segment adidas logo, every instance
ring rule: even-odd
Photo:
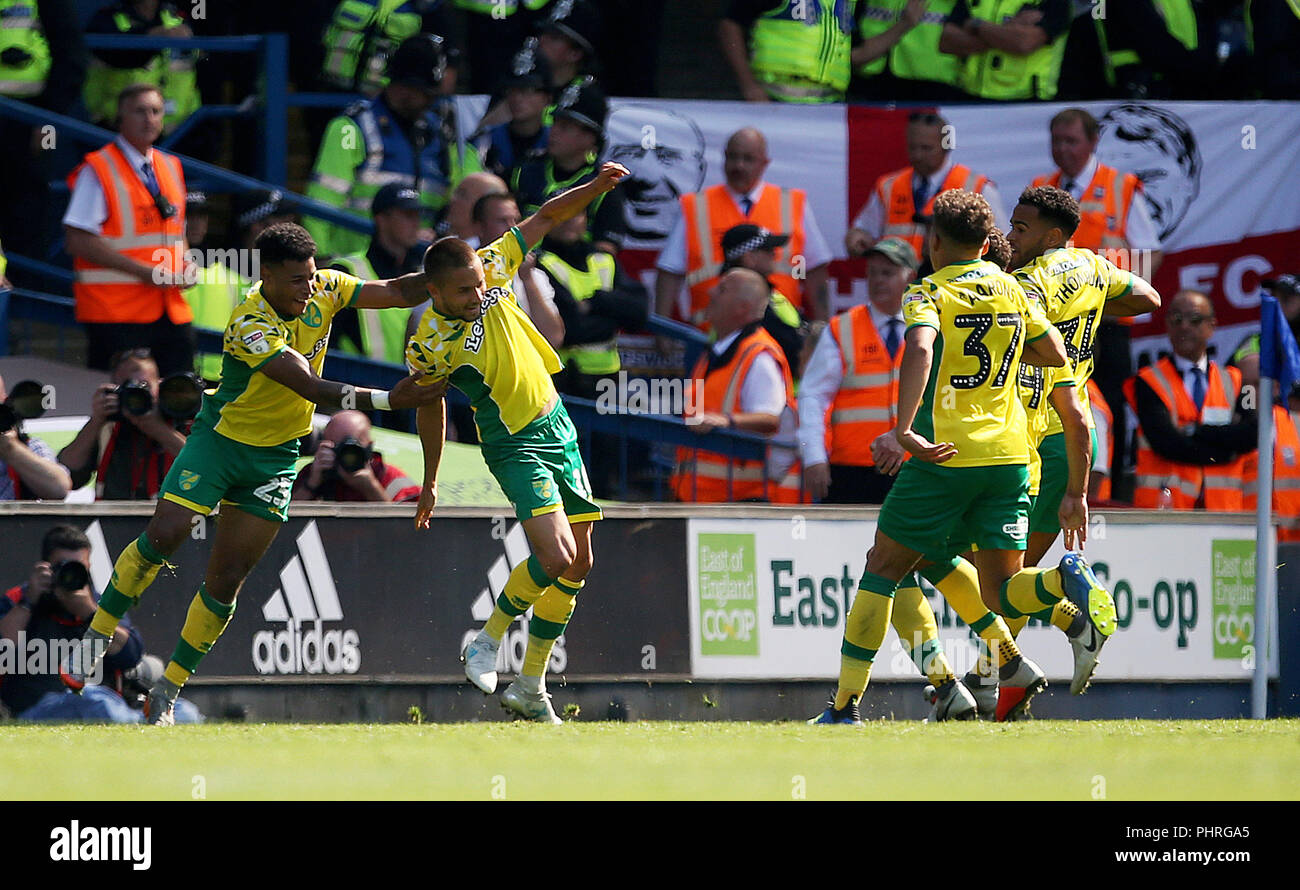
[[[331,571],[315,521],[310,521],[297,538],[298,553],[280,571],[281,586],[262,607],[263,618],[269,622],[284,622],[284,628],[278,631],[262,630],[253,635],[252,658],[256,670],[263,674],[352,674],[358,671],[362,659],[357,631],[350,629],[323,629],[324,622],[341,622],[344,617]]]
[[[505,553],[496,559],[487,572],[487,586],[480,591],[471,604],[470,611],[476,626],[463,634],[458,653],[476,634],[478,628],[491,616],[497,599],[503,590],[513,568],[530,557],[529,544],[521,523],[516,522],[503,536],[500,532],[500,526],[494,522],[492,536],[503,540]],[[517,674],[522,668],[528,640],[527,623],[532,613],[531,608],[508,627],[498,651],[497,672]],[[547,668],[553,672],[563,672],[567,666],[567,654],[565,646],[565,635],[561,634],[557,639]]]

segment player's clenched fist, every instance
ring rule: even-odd
[[[415,528],[420,529],[428,529],[437,498],[437,489],[436,482],[426,484],[422,487],[417,506],[417,511],[415,519]]]
[[[426,380],[423,372],[417,372],[399,381],[390,391],[389,400],[392,410],[406,410],[436,403],[444,397],[447,385],[447,379]]]

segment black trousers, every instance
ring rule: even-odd
[[[192,325],[188,323],[176,325],[165,315],[157,321],[145,324],[105,323],[84,323],[88,341],[87,368],[109,371],[112,357],[120,351],[141,348],[149,349],[158,367],[161,376],[194,370],[195,343]]]
[[[823,498],[822,503],[835,504],[882,504],[896,477],[880,473],[872,466],[862,466],[830,464],[830,483],[827,496]]]
[[[1111,465],[1112,497],[1118,500],[1131,500],[1132,492],[1124,473],[1128,440],[1128,433],[1123,384],[1134,372],[1130,343],[1130,330],[1127,326],[1104,320],[1099,327],[1096,340],[1093,378],[1110,408],[1113,418],[1112,426],[1113,444]]]

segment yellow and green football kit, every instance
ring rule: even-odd
[[[563,509],[572,522],[600,519],[601,509],[594,503],[572,423],[558,398],[551,376],[562,368],[558,355],[518,304],[510,285],[528,248],[518,228],[513,228],[495,242],[476,251],[483,265],[486,288],[479,318],[471,322],[446,316],[429,307],[406,351],[408,367],[436,379],[446,379],[470,399],[485,461],[522,520]],[[544,410],[554,401],[551,412]]]
[[[1038,257],[1013,273],[1026,292],[1041,303],[1044,313],[1062,335],[1067,353],[1067,365],[1060,369],[1046,369],[1046,386],[1040,398],[1045,424],[1036,441],[1042,480],[1033,490],[1037,496],[1030,518],[1030,532],[1059,533],[1058,507],[1068,483],[1068,464],[1062,421],[1047,399],[1051,388],[1072,383],[1089,429],[1093,427],[1086,386],[1094,367],[1093,347],[1106,301],[1128,295],[1133,289],[1133,275],[1091,251],[1079,248],[1055,248]]]
[[[297,439],[309,433],[315,404],[257,371],[288,349],[301,354],[318,376],[322,371],[332,318],[341,309],[351,304],[363,281],[336,270],[318,270],[314,276],[306,310],[296,318],[283,318],[265,298],[259,281],[232,313],[223,336],[222,382],[215,393],[207,395],[186,443],[162,483],[162,498],[207,515],[220,501],[264,518],[285,521],[299,452]]]

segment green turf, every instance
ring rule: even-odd
[[[207,799],[580,799],[840,799],[1073,799],[1244,800],[1300,798],[1300,720],[1236,721],[1041,721],[1014,725],[877,722],[862,729],[761,723],[572,723],[562,727],[501,723],[434,725],[210,725],[173,728],[9,725],[0,729],[0,799],[189,799],[201,790]]]

